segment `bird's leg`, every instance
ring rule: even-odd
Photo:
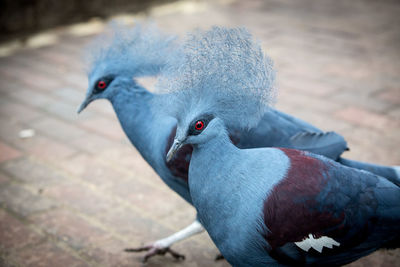
[[[169,252],[175,259],[184,259],[185,256],[174,251],[170,247],[172,244],[190,237],[196,234],[198,234],[204,231],[203,226],[196,219],[193,223],[181,230],[163,239],[155,241],[154,243],[137,248],[133,248],[125,249],[126,252],[136,252],[147,251],[142,261],[145,262],[151,257],[157,255],[164,255]]]

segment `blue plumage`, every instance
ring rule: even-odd
[[[193,204],[197,209],[199,218],[221,252],[233,266],[271,266],[276,264],[305,265],[343,265],[365,255],[390,243],[397,242],[395,246],[399,247],[400,215],[400,188],[382,178],[367,172],[345,167],[316,155],[296,151],[271,148],[241,150],[232,145],[223,127],[223,122],[219,126],[210,124],[203,133],[212,135],[212,139],[195,145],[189,172],[189,184]],[[330,238],[332,243],[324,241],[322,245],[312,244],[308,251],[303,250],[304,245],[295,245],[311,235],[316,238]],[[208,127],[213,127],[213,133],[206,133]]]
[[[232,144],[228,129],[236,123],[243,128],[248,126],[242,113],[259,115],[255,111],[268,107],[269,103],[262,97],[253,97],[260,92],[251,90],[246,87],[237,87],[233,90],[239,90],[242,100],[231,93],[232,87],[227,87],[224,79],[214,79],[210,82],[206,77],[213,74],[201,67],[197,69],[188,52],[187,63],[181,66],[174,82],[181,85],[180,89],[187,92],[172,92],[168,99],[176,99],[174,111],[178,115],[178,127],[173,144],[167,156],[169,160],[182,145],[192,144],[193,150],[189,171],[189,185],[192,201],[198,212],[198,217],[225,258],[234,266],[266,266],[307,265],[324,266],[341,265],[351,262],[380,248],[400,247],[400,187],[386,179],[365,171],[347,167],[325,157],[307,152],[283,148],[265,148],[241,149]],[[293,135],[292,141],[302,147],[309,147],[309,144],[300,138],[305,138],[324,147],[329,143],[322,134],[302,134],[305,136]],[[181,78],[178,74],[196,72],[196,79],[202,81],[197,86],[201,88],[208,88],[202,96],[202,102],[187,101],[193,89],[193,96],[199,97],[197,90],[190,86],[190,76]],[[250,57],[260,56],[259,52],[249,56],[249,51],[257,51],[257,45],[250,42],[254,49],[243,49],[243,53],[229,58],[229,54],[225,54],[224,64],[241,64],[240,60]],[[200,33],[204,37],[211,36],[208,42],[213,43],[213,31],[232,34],[236,31],[238,43],[242,37],[249,44],[248,35],[243,35],[241,30],[228,30],[213,28],[210,32]],[[213,103],[217,94],[218,101],[223,102],[225,109],[212,109],[203,103]],[[236,45],[229,35],[217,50]],[[242,80],[243,84],[261,75],[250,71]],[[268,68],[253,68],[260,72],[269,72]],[[209,64],[214,65],[220,60],[216,57],[214,62]],[[335,135],[333,143],[339,140]]]
[[[182,119],[182,114],[188,114],[197,106],[201,106],[204,111],[208,110],[219,113],[221,118],[231,127],[252,129],[269,108],[269,105],[250,105],[258,102],[261,98],[263,102],[271,104],[275,101],[275,74],[273,67],[272,60],[264,55],[260,47],[252,45],[251,34],[243,28],[236,29],[216,28],[203,34],[200,30],[188,35],[187,40],[181,49],[185,52],[165,68],[157,89],[164,94],[154,99],[155,113],[161,110],[162,114],[169,114],[178,119],[179,124]],[[226,96],[236,103],[233,108],[242,110],[242,113],[229,113],[224,111],[233,106],[229,103],[226,104]],[[228,90],[216,92],[214,87],[219,85],[214,81],[222,81]],[[252,91],[252,94],[242,95],[242,90]],[[253,78],[251,82],[245,83],[251,74]],[[175,107],[187,108],[184,113]],[[182,88],[190,86],[190,93]],[[176,101],[181,101],[185,105],[176,105]],[[204,95],[212,95],[212,98],[205,98]],[[243,102],[247,104],[246,108],[242,108]],[[230,121],[234,121],[236,125],[230,125]],[[243,58],[243,53],[249,56]],[[268,73],[261,70],[268,69]],[[207,77],[202,73],[208,73]]]
[[[155,117],[151,111],[154,107],[154,99],[156,95],[148,91],[136,82],[135,78],[148,75],[154,75],[162,71],[168,62],[176,62],[176,59],[184,59],[181,55],[182,51],[176,45],[174,37],[166,36],[157,31],[154,27],[141,26],[130,29],[131,28],[117,29],[117,34],[107,42],[103,43],[108,35],[104,36],[94,41],[95,48],[90,48],[92,54],[89,73],[89,85],[86,97],[81,106],[80,111],[84,109],[89,103],[97,99],[107,99],[111,102],[123,129],[131,142],[167,185],[187,201],[192,204],[187,182],[188,169],[192,148],[186,145],[171,162],[165,163],[165,156],[173,141],[177,120],[166,113],[159,113]],[[246,148],[269,146],[276,146],[292,148],[298,147],[328,156],[336,160],[343,161],[340,156],[347,147],[345,140],[340,136],[333,133],[325,135],[318,129],[296,118],[273,109],[269,108],[257,126],[249,130],[235,129],[230,131],[231,140],[239,147]],[[361,168],[376,167],[376,173],[386,172],[387,176],[397,179],[395,172],[389,167],[383,167],[346,160],[345,165],[357,164]],[[309,138],[309,133],[317,133],[328,137],[320,139],[315,137]],[[266,80],[271,81],[272,76],[265,76]],[[268,93],[265,99],[270,99]],[[299,140],[299,135],[305,136]],[[174,68],[168,68],[171,72]],[[256,61],[258,65],[261,61]]]

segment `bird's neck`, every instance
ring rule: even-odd
[[[224,137],[221,136],[210,141],[203,145],[194,146],[189,172],[189,187],[193,203],[197,210],[199,218],[205,228],[222,253],[230,256],[230,248],[223,244],[231,244],[238,241],[232,240],[231,235],[226,235],[226,231],[239,233],[238,238],[244,247],[248,247],[247,242],[248,237],[244,238],[241,231],[236,230],[240,229],[241,215],[240,210],[242,200],[240,194],[241,185],[240,180],[243,180],[240,173],[235,173],[235,166],[239,164],[236,160],[241,151],[230,143],[228,136]],[[253,220],[250,213],[249,218],[252,224]]]
[[[161,168],[165,168],[164,157],[165,159],[165,146],[166,148],[168,138],[175,124],[175,122],[173,118],[165,116],[166,117],[154,117],[151,111],[151,102],[154,96],[152,93],[141,87],[135,86],[137,87],[122,89],[110,100],[116,113],[122,127],[131,142],[136,148],[147,162],[158,172]]]
[[[239,149],[232,144],[227,133],[223,133],[203,144],[193,145],[193,152],[190,165],[189,174],[189,184],[190,188],[202,188],[203,186],[207,186],[211,184],[222,182],[226,179],[222,171],[218,180],[208,181],[209,178],[214,175],[214,173],[227,167],[226,165],[222,166],[218,163],[226,162],[230,162],[228,159],[238,153]],[[195,179],[191,179],[192,176]],[[208,166],[205,168],[203,167]]]
[[[266,245],[264,237],[256,229],[260,229],[260,222],[265,198],[271,188],[285,175],[288,162],[287,157],[278,149],[273,148],[253,149],[239,149],[234,146],[227,136],[215,138],[203,145],[194,146],[189,172],[189,187],[193,203],[198,212],[198,217],[209,234],[222,253],[228,260],[236,258],[240,255],[250,255],[262,259],[265,254],[264,245]],[[225,233],[236,233],[231,235]],[[232,244],[236,244],[233,249]]]
[[[221,129],[221,131],[213,138],[209,140],[206,143],[196,144],[192,146],[195,148],[193,149],[202,154],[205,153],[213,152],[218,153],[223,153],[224,150],[219,148],[230,149],[234,149],[236,148],[232,143],[230,139],[227,131]]]

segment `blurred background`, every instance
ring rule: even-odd
[[[400,165],[400,1],[346,0],[277,0],[159,1],[98,0],[92,1],[62,1],[48,0],[20,1],[2,0],[0,4],[0,255],[0,266],[141,266],[141,254],[129,254],[122,252],[125,247],[135,247],[164,237],[191,223],[195,216],[194,210],[163,184],[126,138],[109,103],[102,101],[93,102],[79,117],[76,111],[85,94],[87,82],[84,60],[84,47],[93,37],[102,32],[111,20],[131,24],[150,19],[166,32],[181,35],[197,27],[207,28],[212,25],[231,26],[245,26],[261,41],[265,52],[274,60],[277,71],[279,92],[277,108],[312,123],[323,130],[335,130],[346,138],[351,149],[345,157],[389,165]],[[186,260],[177,262],[169,256],[152,258],[146,266],[229,266],[225,261],[214,262],[217,250],[205,233],[172,246],[178,251],[186,255]],[[352,266],[400,266],[400,250],[377,252],[350,265]],[[143,80],[143,84],[151,88],[152,82]]]

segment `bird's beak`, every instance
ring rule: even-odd
[[[86,108],[90,102],[92,102],[93,99],[90,96],[88,97],[84,100],[80,106],[77,111],[78,114]]]
[[[174,156],[177,152],[184,144],[183,142],[177,139],[174,139],[174,141],[171,147],[168,152],[166,157],[166,161],[169,162]]]

